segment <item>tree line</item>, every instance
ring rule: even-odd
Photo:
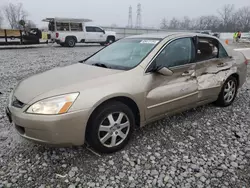
[[[206,15],[202,16],[192,19],[186,16],[182,19],[178,19],[174,17],[170,20],[168,20],[165,18],[162,19],[161,26],[160,24],[161,29],[184,30],[210,30],[214,32],[236,32],[234,31],[249,32],[250,30],[250,6],[244,7],[237,9],[236,9],[234,5],[228,4],[227,4],[217,11],[217,15]]]
[[[233,4],[227,4],[217,11],[217,15],[206,15],[191,19],[187,16],[181,19],[173,18],[169,20],[165,18],[162,19],[160,26],[161,29],[182,30],[210,30],[214,32],[233,32],[237,31],[248,32],[250,31],[250,6],[243,7],[238,9],[237,10]],[[28,14],[21,3],[17,4],[10,3],[0,8],[0,29],[3,25],[3,21],[7,22],[12,29],[31,28],[36,26],[33,21],[28,20]]]
[[[24,9],[22,4],[20,3],[16,4],[10,3],[1,8],[0,11],[0,28],[4,27],[3,26],[3,22],[6,21],[11,29],[17,29],[28,28],[32,28],[36,27],[36,26],[33,21],[29,20],[28,19],[28,12]]]

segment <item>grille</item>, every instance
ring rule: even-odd
[[[20,101],[16,98],[14,97],[12,102],[12,106],[16,107],[17,108],[22,108],[26,105],[24,103]]]

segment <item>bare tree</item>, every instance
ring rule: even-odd
[[[166,27],[170,29],[174,29],[177,30],[181,29],[190,30],[210,30],[214,32],[233,32],[237,31],[248,32],[250,31],[250,6],[241,8],[237,10],[234,7],[234,5],[225,5],[218,11],[218,15],[206,15],[191,19],[187,17],[185,17],[181,20],[174,18],[171,19],[168,25],[166,24],[166,20],[162,19],[161,25],[161,29]]]
[[[228,31],[232,29],[229,28],[233,26],[231,25],[235,23],[233,23],[233,18],[235,13],[235,9],[234,5],[228,4],[224,6],[223,5],[222,10],[221,8],[218,12],[222,21],[222,23],[224,27],[224,29]]]
[[[170,21],[169,25],[169,29],[179,29],[180,27],[180,21],[175,18],[172,18]]]
[[[14,4],[10,3],[4,7],[3,10],[5,17],[7,21],[12,29],[20,29],[21,25],[20,27],[19,21],[22,20],[26,20],[27,14],[27,13],[23,8],[22,4],[21,3],[17,4]]]
[[[246,7],[244,7],[239,9],[235,14],[234,19],[235,17],[235,24],[236,22],[235,26],[237,27],[234,28],[235,32],[237,30],[246,31],[250,31],[250,6]]]
[[[185,16],[181,22],[180,23],[180,28],[182,29],[186,29],[186,30],[190,29],[191,25],[191,19],[190,21],[189,17]]]
[[[166,18],[163,18],[160,26],[161,29],[167,29],[168,27],[168,23]]]
[[[219,28],[221,23],[218,17],[211,15],[207,15],[209,16],[202,16],[198,18],[196,22],[196,26],[195,28],[199,30],[211,30],[215,31]]]

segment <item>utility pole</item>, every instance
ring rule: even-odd
[[[133,27],[132,14],[132,6],[130,6],[129,9],[129,13],[128,22],[128,26],[126,27],[131,28]]]
[[[142,18],[141,14],[142,10],[141,8],[141,4],[139,3],[137,6],[137,15],[136,24],[136,28],[141,28],[142,26]]]

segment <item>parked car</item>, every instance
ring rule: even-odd
[[[120,150],[127,144],[135,127],[141,127],[155,120],[198,106],[214,102],[218,105],[224,107],[231,105],[235,99],[238,89],[242,86],[246,79],[248,59],[240,52],[235,52],[236,56],[231,53],[222,42],[213,36],[194,33],[168,33],[166,34],[149,34],[129,37],[118,41],[102,49],[98,52],[79,63],[61,68],[56,68],[21,81],[11,93],[6,111],[10,121],[14,124],[17,131],[22,137],[41,143],[60,145],[81,145],[87,142],[91,147],[100,152],[108,153]]]
[[[214,36],[215,37],[220,38],[220,33],[213,33],[209,31],[198,31],[197,33],[205,34]]]
[[[47,18],[43,21],[49,22],[49,31],[50,31],[49,35],[51,40],[54,41],[62,46],[73,47],[74,47],[76,43],[99,43],[102,45],[108,44],[112,43],[116,41],[116,33],[112,31],[106,31],[100,27],[94,26],[86,26],[85,24],[86,22],[90,22],[92,20],[87,19],[83,19],[63,18]]]

